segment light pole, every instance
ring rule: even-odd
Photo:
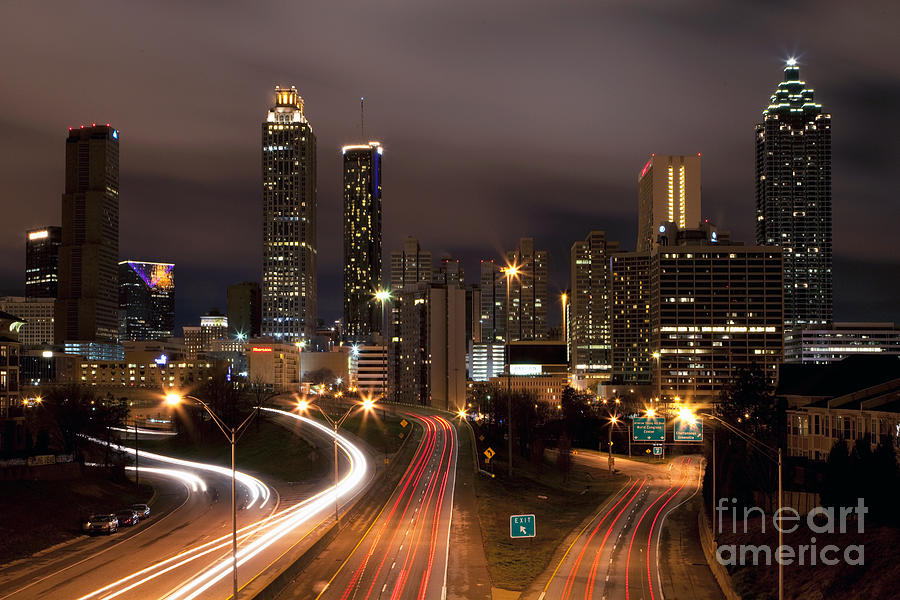
[[[294,343],[298,349],[298,372],[299,388],[302,393],[303,390],[303,383],[302,358],[303,352],[307,344],[307,340],[301,340]]]
[[[660,360],[661,356],[660,352],[657,351],[652,353],[652,358],[656,360],[657,366],[656,372],[657,388],[657,397],[658,401],[661,400],[661,364]]]
[[[758,451],[764,457],[777,464],[778,472],[778,508],[775,512],[779,513],[783,505],[783,485],[782,476],[783,472],[782,451],[780,447],[776,448],[764,443],[727,422],[714,414],[708,413],[697,413],[701,416],[707,417],[719,423],[728,430],[744,440],[748,445]],[[778,560],[778,600],[783,600],[783,561]],[[680,418],[695,419],[694,415],[688,408],[682,408],[679,413]],[[779,548],[783,546],[783,528],[778,524],[778,544]],[[713,494],[712,503],[714,507],[717,501],[715,497],[715,471],[713,477]],[[712,530],[715,536],[715,516],[713,516]],[[715,454],[713,454],[713,461],[715,466]],[[713,446],[713,453],[715,452],[715,446]]]
[[[386,289],[380,289],[374,295],[376,300],[381,304],[382,328],[381,332],[384,346],[382,356],[383,367],[382,374],[382,400],[386,399],[388,383],[387,364],[388,342],[387,329],[385,315],[385,306],[392,298],[390,291]]]
[[[612,472],[613,463],[612,450],[612,432],[613,426],[617,425],[618,421],[618,416],[615,414],[610,417],[608,446],[609,452],[608,465],[610,473]]]
[[[514,264],[503,269],[506,279],[506,325],[505,329],[506,355],[507,402],[508,412],[507,416],[508,428],[508,476],[511,480],[513,472],[513,446],[512,423],[512,405],[511,388],[510,341],[511,336],[510,327],[510,295],[511,279],[518,276],[520,269],[518,265]]]
[[[211,417],[230,443],[231,449],[231,493],[232,515],[232,560],[233,582],[233,600],[237,600],[238,596],[237,548],[236,505],[235,449],[237,440],[251,420],[259,413],[259,405],[238,427],[228,427],[220,417],[214,413],[206,403],[196,397],[187,395],[183,396],[175,393],[168,393],[165,398],[166,402],[172,406],[176,406],[186,400],[191,400],[201,405]]]
[[[356,410],[361,408],[367,412],[371,411],[374,405],[374,401],[370,398],[366,398],[360,403],[353,403],[342,416],[336,420],[331,418],[320,406],[311,403],[306,400],[300,400],[298,403],[298,409],[303,412],[307,411],[310,407],[318,410],[329,424],[333,427],[334,433],[333,441],[334,459],[334,482],[335,504],[335,516],[336,524],[339,524],[339,495],[338,484],[339,478],[337,437],[339,428],[349,415]]]

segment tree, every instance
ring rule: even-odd
[[[120,400],[109,396],[97,399],[90,387],[78,385],[51,388],[44,396],[42,406],[49,421],[47,425],[55,435],[59,447],[66,453],[76,453],[81,443],[81,436],[87,435],[107,437],[109,427],[121,426],[127,417],[128,411],[127,405]]]

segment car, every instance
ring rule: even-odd
[[[135,510],[131,508],[117,511],[116,515],[119,526],[132,526],[137,525],[140,520],[140,514]]]
[[[130,507],[137,512],[141,519],[148,519],[150,516],[150,507],[146,504],[134,504]]]
[[[98,533],[105,533],[109,535],[117,531],[119,525],[118,520],[115,514],[107,513],[98,513],[90,515],[83,526],[83,530],[87,533],[91,534]]]

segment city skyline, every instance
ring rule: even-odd
[[[391,165],[389,190],[385,197],[385,248],[397,247],[405,235],[415,235],[438,256],[446,252],[461,258],[472,279],[480,258],[498,258],[523,235],[550,251],[550,324],[559,321],[553,297],[566,287],[568,247],[593,229],[604,229],[612,239],[631,240],[637,235],[632,209],[637,172],[650,152],[703,152],[705,215],[743,240],[753,239],[753,129],[787,58],[797,51],[805,76],[816,84],[817,98],[840,120],[834,135],[835,320],[859,319],[864,305],[872,318],[897,320],[896,283],[877,287],[874,282],[895,279],[900,266],[888,259],[890,230],[897,210],[875,182],[897,152],[866,133],[872,122],[870,91],[891,93],[892,66],[876,51],[856,48],[842,54],[810,30],[793,30],[789,41],[778,38],[773,21],[752,26],[759,37],[739,36],[727,55],[715,48],[715,37],[681,49],[697,62],[665,107],[621,106],[630,94],[604,94],[602,80],[625,79],[619,88],[650,96],[673,75],[664,74],[671,59],[637,50],[625,61],[590,60],[594,84],[580,85],[583,75],[576,67],[558,72],[549,85],[533,85],[529,96],[514,93],[527,81],[516,67],[494,84],[429,55],[446,68],[445,85],[429,78],[412,89],[391,70],[384,81],[345,68],[338,86],[315,64],[304,59],[254,74],[239,67],[215,80],[215,89],[230,92],[217,100],[213,122],[230,122],[210,137],[208,125],[181,126],[195,85],[175,67],[168,101],[154,104],[82,85],[68,108],[40,121],[32,117],[43,101],[29,78],[7,98],[9,118],[16,120],[11,147],[22,142],[15,156],[5,155],[3,176],[12,183],[11,195],[28,200],[10,208],[10,216],[0,228],[0,290],[21,294],[22,231],[54,222],[63,174],[58,167],[60,132],[93,118],[114,121],[123,134],[121,255],[153,255],[180,264],[184,293],[179,293],[178,324],[190,323],[211,307],[224,308],[227,284],[259,277],[258,241],[258,115],[273,85],[295,84],[308,102],[319,140],[320,318],[340,317],[340,164],[333,151],[358,137],[358,97],[367,95],[367,130],[383,141]],[[553,115],[540,167],[513,178],[523,164],[507,150],[522,139],[516,127],[537,112]],[[526,11],[523,33],[498,25],[502,14],[485,12],[496,41],[472,34],[485,43],[485,59],[493,66],[507,57],[502,43],[521,44],[539,19]],[[38,54],[11,65],[12,73],[37,72],[67,80]],[[441,154],[458,175],[447,191],[427,185],[448,164],[433,159]],[[672,44],[688,35],[691,27],[680,20],[664,30],[659,44]],[[435,93],[455,84],[468,98],[498,96],[497,101],[442,99]],[[164,229],[139,227],[161,210],[172,216]],[[121,40],[121,56],[139,55],[142,37]],[[401,46],[413,35],[407,22],[388,23],[389,13],[379,24],[398,28]],[[450,102],[460,116],[449,129],[436,117]],[[633,15],[622,9],[610,12],[609,22],[633,27]],[[161,57],[141,57],[134,72],[145,77]],[[213,236],[196,228],[201,219],[218,218],[221,228]],[[32,176],[36,185],[17,189],[12,169]],[[689,14],[735,27],[722,9],[705,16]],[[500,103],[520,97],[521,108],[506,117]],[[578,31],[557,53],[590,40]],[[646,16],[658,27],[668,13],[659,7]],[[638,72],[663,78],[652,85],[628,74]],[[890,76],[859,75],[863,63]],[[597,145],[597,134],[608,140],[598,155],[585,152]],[[209,60],[218,70],[222,59],[203,54],[190,60]],[[421,221],[417,207],[426,207],[436,218]],[[99,68],[78,75],[92,81],[102,75]],[[565,88],[568,107],[551,91]],[[698,102],[714,89],[717,102]],[[216,140],[215,149],[202,146],[200,140]],[[861,35],[853,21],[843,30]],[[547,218],[534,219],[539,206]],[[332,60],[347,61],[344,50]],[[600,168],[586,169],[599,157]],[[192,163],[192,173],[177,163]]]

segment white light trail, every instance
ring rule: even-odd
[[[248,489],[250,499],[245,509],[251,509],[261,499],[259,508],[263,508],[269,501],[271,493],[267,485],[258,479],[240,471],[235,471],[235,479]],[[141,458],[172,464],[198,470],[213,472],[230,479],[232,474],[231,470],[227,468],[209,464],[185,460],[141,450],[139,454]],[[135,448],[113,443],[109,443],[110,447],[125,453],[135,455]],[[106,441],[86,436],[84,438],[98,444],[105,445]]]
[[[176,432],[153,429],[141,428],[137,428],[137,433],[140,435],[175,436]],[[121,432],[128,434],[135,434],[135,428],[111,427],[109,429],[114,431]]]
[[[277,513],[246,526],[238,531],[238,564],[242,565],[300,526],[319,515],[333,505],[336,495],[339,500],[351,497],[357,493],[369,474],[369,465],[363,452],[347,439],[338,434],[336,438],[339,447],[349,460],[350,468],[336,486],[329,487],[313,496]],[[105,600],[115,598],[130,591],[139,586],[202,557],[218,551],[227,551],[230,547],[232,537],[230,533],[165,559],[103,587],[79,599],[84,600],[100,596]],[[174,590],[167,598],[197,598],[231,572],[232,565],[230,555],[222,555],[204,569],[191,575],[184,584]],[[319,430],[330,437],[335,435],[331,429],[311,419],[289,412],[275,409],[263,408],[263,410],[300,421]],[[141,452],[141,456],[156,458],[152,453]],[[201,463],[191,463],[215,470]],[[181,461],[164,457],[168,460]]]
[[[138,472],[145,473],[153,473],[169,477],[180,480],[194,492],[200,491],[207,492],[207,486],[204,480],[195,474],[183,470],[175,469],[152,467],[140,467]],[[138,470],[135,466],[126,466],[126,470],[134,471]]]

